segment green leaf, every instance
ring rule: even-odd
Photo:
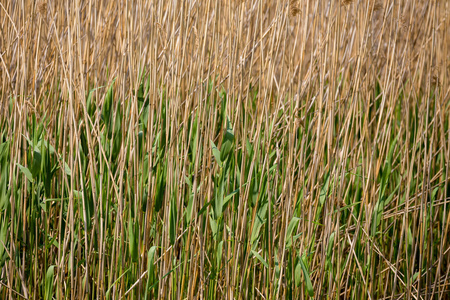
[[[192,188],[192,183],[190,179],[186,176],[185,177],[185,181],[187,185],[191,188]]]
[[[193,207],[193,202],[194,196],[192,192],[189,197],[188,204],[186,208],[186,222],[189,224],[192,219]]]
[[[385,196],[385,192],[389,181],[390,174],[391,176],[392,160],[393,152],[395,148],[396,143],[400,133],[399,133],[395,139],[391,143],[388,155],[385,162],[382,172],[381,184],[377,203],[375,205],[372,215],[372,222],[371,235],[374,236],[381,221],[381,217],[384,211],[385,205],[391,201],[400,186],[400,181],[396,188],[386,200]]]
[[[88,95],[86,102],[86,109],[89,116],[92,117],[93,115],[93,110],[94,106],[92,102],[95,89],[91,89]]]
[[[292,243],[292,239],[291,239],[293,231],[297,226],[297,225],[300,220],[301,219],[297,217],[293,217],[288,226],[286,233],[286,237],[285,242],[286,248],[287,248],[291,247]]]
[[[114,92],[113,89],[115,80],[113,80],[113,81],[108,89],[103,105],[102,114],[101,112],[101,117],[106,125],[107,131],[105,132],[109,133],[110,132],[111,122],[113,96]]]
[[[251,252],[254,256],[256,258],[267,268],[269,268],[269,266],[267,262],[260,254],[253,250],[251,250]]]
[[[210,141],[213,154],[215,158],[215,159],[219,165],[221,168],[222,166],[222,162],[220,156],[220,152],[218,148],[216,146],[212,140]]]
[[[155,199],[155,203],[154,208],[155,206],[155,211],[158,212],[162,208],[164,196],[165,195],[166,183],[166,169],[164,164],[164,166],[158,165],[157,170],[157,182]]]
[[[6,160],[9,155],[9,149],[10,143],[11,142],[7,141],[0,144],[0,159],[5,158]]]
[[[114,286],[116,284],[120,281],[122,277],[128,273],[131,269],[131,267],[130,267],[122,273],[110,286],[106,292],[105,298],[108,299],[110,299],[110,294],[111,290]]]
[[[328,195],[329,185],[330,176],[328,175],[327,174],[327,178],[324,184],[324,185],[321,190],[319,197],[319,203],[323,206],[326,199]]]
[[[65,161],[64,164],[64,170],[66,174],[66,175],[70,176],[72,175],[71,170],[69,166]]]
[[[222,256],[223,245],[223,241],[219,242],[216,253],[216,268],[219,269],[220,269],[221,262]]]
[[[7,187],[9,178],[8,179],[9,164],[4,163],[3,164],[1,158],[0,161],[0,211],[1,211],[6,208],[9,202],[8,200],[9,200],[10,191]],[[0,258],[1,260],[1,256],[0,254]]]
[[[148,269],[148,273],[149,275],[153,275],[154,268],[155,256],[156,251],[157,247],[155,246],[153,246],[149,249],[147,259],[148,259],[147,264]]]
[[[169,233],[170,243],[172,245],[174,245],[176,239],[177,221],[176,203],[174,195],[172,198],[173,198],[171,202],[170,209],[169,229]]]
[[[226,128],[222,144],[220,151],[220,158],[222,162],[226,160],[228,157],[233,146],[234,138],[234,132],[233,132],[231,124],[227,116],[227,128]]]
[[[294,277],[295,285],[296,287],[300,286],[301,280],[301,271],[302,273],[301,265],[300,260],[301,262],[301,258],[296,259],[298,260],[294,270]]]
[[[33,152],[33,160],[31,170],[30,170],[33,176],[33,178],[36,178],[39,173],[40,173],[42,161],[42,156],[40,152],[35,150]]]
[[[210,215],[209,220],[210,220],[210,224],[212,232],[212,234],[215,241],[217,237],[217,235],[218,227],[216,222]]]
[[[27,167],[25,167],[20,164],[16,163],[16,164],[19,168],[20,170],[26,177],[32,184],[34,181],[33,177],[30,171]]]
[[[202,215],[207,209],[210,204],[211,206],[211,204],[213,200],[208,201],[210,202],[205,203],[198,213],[198,216]]]
[[[147,256],[147,276],[148,276],[145,293],[144,298],[144,299],[148,299],[148,291],[152,289],[149,287],[154,287],[155,276],[154,275],[155,268],[154,264],[155,262],[156,246],[152,246],[149,250]]]
[[[307,291],[310,297],[314,297],[314,291],[310,277],[309,273],[303,261],[303,258],[300,258],[299,260],[301,268],[303,272],[303,274],[305,281]]]
[[[437,187],[432,191],[431,196],[431,204],[434,204],[437,192],[439,191],[439,187]]]
[[[253,148],[251,144],[247,138],[246,141],[246,146],[247,156],[250,158],[254,157],[253,156]]]
[[[256,245],[255,242],[258,239],[260,230],[263,224],[265,223],[266,219],[266,215],[268,204],[267,202],[264,202],[258,210],[257,215],[256,213],[254,224],[252,230],[250,242],[251,245]]]
[[[7,236],[8,222],[3,220],[1,220],[0,235],[0,269],[2,268],[4,264],[8,259],[9,257],[6,251],[5,252],[5,247],[7,244]]]
[[[130,238],[129,244],[130,254],[132,262],[137,262],[138,254],[138,252],[136,240],[137,240],[134,231],[134,224],[131,222],[128,227],[129,231],[129,240]]]
[[[221,179],[220,177],[219,182],[220,180],[219,185],[216,189],[215,191],[214,212],[214,216],[216,220],[222,216],[223,210],[224,196],[224,192],[225,186],[224,188],[225,183],[222,177]]]
[[[225,197],[224,200],[223,205],[225,206],[230,199],[239,192],[240,188],[239,188],[235,190]]]
[[[55,265],[53,265],[49,267],[46,273],[45,280],[45,294],[44,298],[47,300],[51,300],[53,296],[53,287],[54,271]]]
[[[129,245],[129,249],[131,258],[133,262],[137,262],[138,260],[138,245],[136,228],[135,224],[132,219],[130,213],[129,218],[128,225]]]
[[[329,238],[327,247],[326,258],[326,264],[328,268],[331,268],[331,261],[332,253],[334,242],[335,236],[335,232],[332,232]]]

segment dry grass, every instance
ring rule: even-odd
[[[111,1],[1,0],[0,13],[0,298],[117,299],[127,298],[206,299],[304,299],[308,297],[334,299],[449,299],[450,291],[450,167],[450,39],[449,2],[444,0],[258,1]]]

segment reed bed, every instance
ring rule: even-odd
[[[450,299],[450,81],[450,2],[443,0],[266,1],[194,0],[188,1],[0,0],[0,299]]]

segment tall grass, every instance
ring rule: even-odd
[[[260,1],[179,1],[9,0],[0,2],[0,299],[73,299],[287,299],[449,299],[450,291],[450,127],[450,37],[449,4],[448,0]]]

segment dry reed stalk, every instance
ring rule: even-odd
[[[448,235],[450,142],[449,133],[449,7],[446,1],[326,1],[49,1],[0,1],[0,252],[0,298],[28,297],[33,298],[196,298],[277,298],[338,297],[370,299],[444,297],[449,287]]]

